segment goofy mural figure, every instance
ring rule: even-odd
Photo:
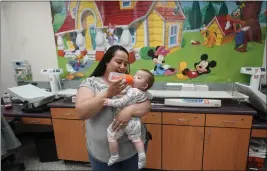
[[[235,50],[239,52],[246,52],[247,50],[248,36],[248,32],[246,31],[250,28],[249,27],[248,25],[247,27],[245,22],[241,20],[242,8],[243,7],[242,5],[239,7],[231,13],[231,17],[230,15],[227,16],[227,20],[230,21],[233,21],[233,27],[235,34],[236,32],[235,39]],[[225,28],[226,30],[230,28],[230,27],[229,22],[225,25],[229,25],[229,26]]]

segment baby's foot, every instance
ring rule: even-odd
[[[119,156],[118,154],[114,154],[116,155],[111,155],[111,156],[108,162],[108,166],[109,166],[113,165],[117,160],[118,162]]]
[[[138,156],[138,168],[141,169],[145,166],[146,162],[146,157],[145,153],[140,153]]]

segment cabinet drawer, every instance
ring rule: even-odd
[[[261,129],[252,129],[251,136],[252,137],[258,137],[263,138],[267,138],[267,130]]]
[[[206,126],[223,127],[227,127],[244,128],[251,128],[252,122],[252,116],[238,115],[225,115],[211,114],[207,114],[206,117]]]
[[[182,113],[163,113],[163,124],[167,124],[182,125],[189,125],[200,126],[204,126],[205,120],[205,114],[200,114]]]
[[[32,124],[47,125],[52,125],[52,123],[51,119],[45,118],[35,118],[23,117],[22,119],[21,117],[21,122],[24,124]]]
[[[142,122],[145,123],[150,123],[161,124],[161,113],[159,112],[149,112],[149,113],[141,118]]]
[[[53,119],[57,118],[60,119],[79,119],[79,118],[75,110],[75,108],[51,108],[50,111],[51,109],[51,114]]]
[[[88,156],[89,157],[86,146],[85,129],[84,121],[82,120],[61,119],[53,119],[53,126],[54,132],[57,151],[58,158],[62,160],[66,160],[77,161],[88,162],[89,160]]]

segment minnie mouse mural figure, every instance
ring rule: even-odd
[[[163,65],[165,62],[164,58],[170,51],[165,49],[165,47],[163,46],[157,46],[156,49],[155,53],[153,49],[152,49],[148,51],[148,57],[149,55],[152,59],[155,65],[154,70],[151,72],[155,75],[172,75],[176,73],[178,71],[174,68],[172,68],[168,65]]]

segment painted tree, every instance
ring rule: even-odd
[[[206,7],[204,7],[202,13],[204,13],[203,23],[206,24],[210,22],[214,16],[221,15],[228,15],[228,8],[225,2],[223,1],[210,1]],[[207,14],[208,13],[210,14]],[[209,16],[211,17],[208,17]]]
[[[64,5],[64,1],[51,1],[50,4],[51,2],[51,7],[52,17],[53,17],[58,13],[60,13],[63,9]]]
[[[187,6],[184,6],[183,9],[184,14],[186,17],[187,18],[184,22],[184,28],[189,29],[191,28],[189,21],[189,14],[191,10],[191,7]]]
[[[216,12],[212,3],[213,2],[208,2],[208,5],[205,12],[204,20],[204,24],[207,25],[209,24],[211,20],[215,17],[216,13]]]
[[[192,7],[189,13],[189,24],[190,22],[191,29],[197,29],[201,27],[202,17],[202,16],[199,3],[198,1],[194,1],[192,5]]]
[[[65,6],[65,2],[63,1],[53,1],[49,2],[51,3],[51,11],[53,27],[54,31],[56,32],[60,29],[64,22],[66,17],[66,10],[64,6]]]
[[[239,1],[236,1],[236,5],[240,6],[242,5],[241,19],[245,21],[246,23],[250,28],[248,31],[249,32],[249,36],[248,40],[251,41],[261,42],[261,27],[259,21],[259,15],[261,11],[262,3],[262,1],[247,1],[243,2]]]
[[[218,15],[220,15],[224,16],[228,15],[228,8],[225,2],[222,2],[219,10]]]

